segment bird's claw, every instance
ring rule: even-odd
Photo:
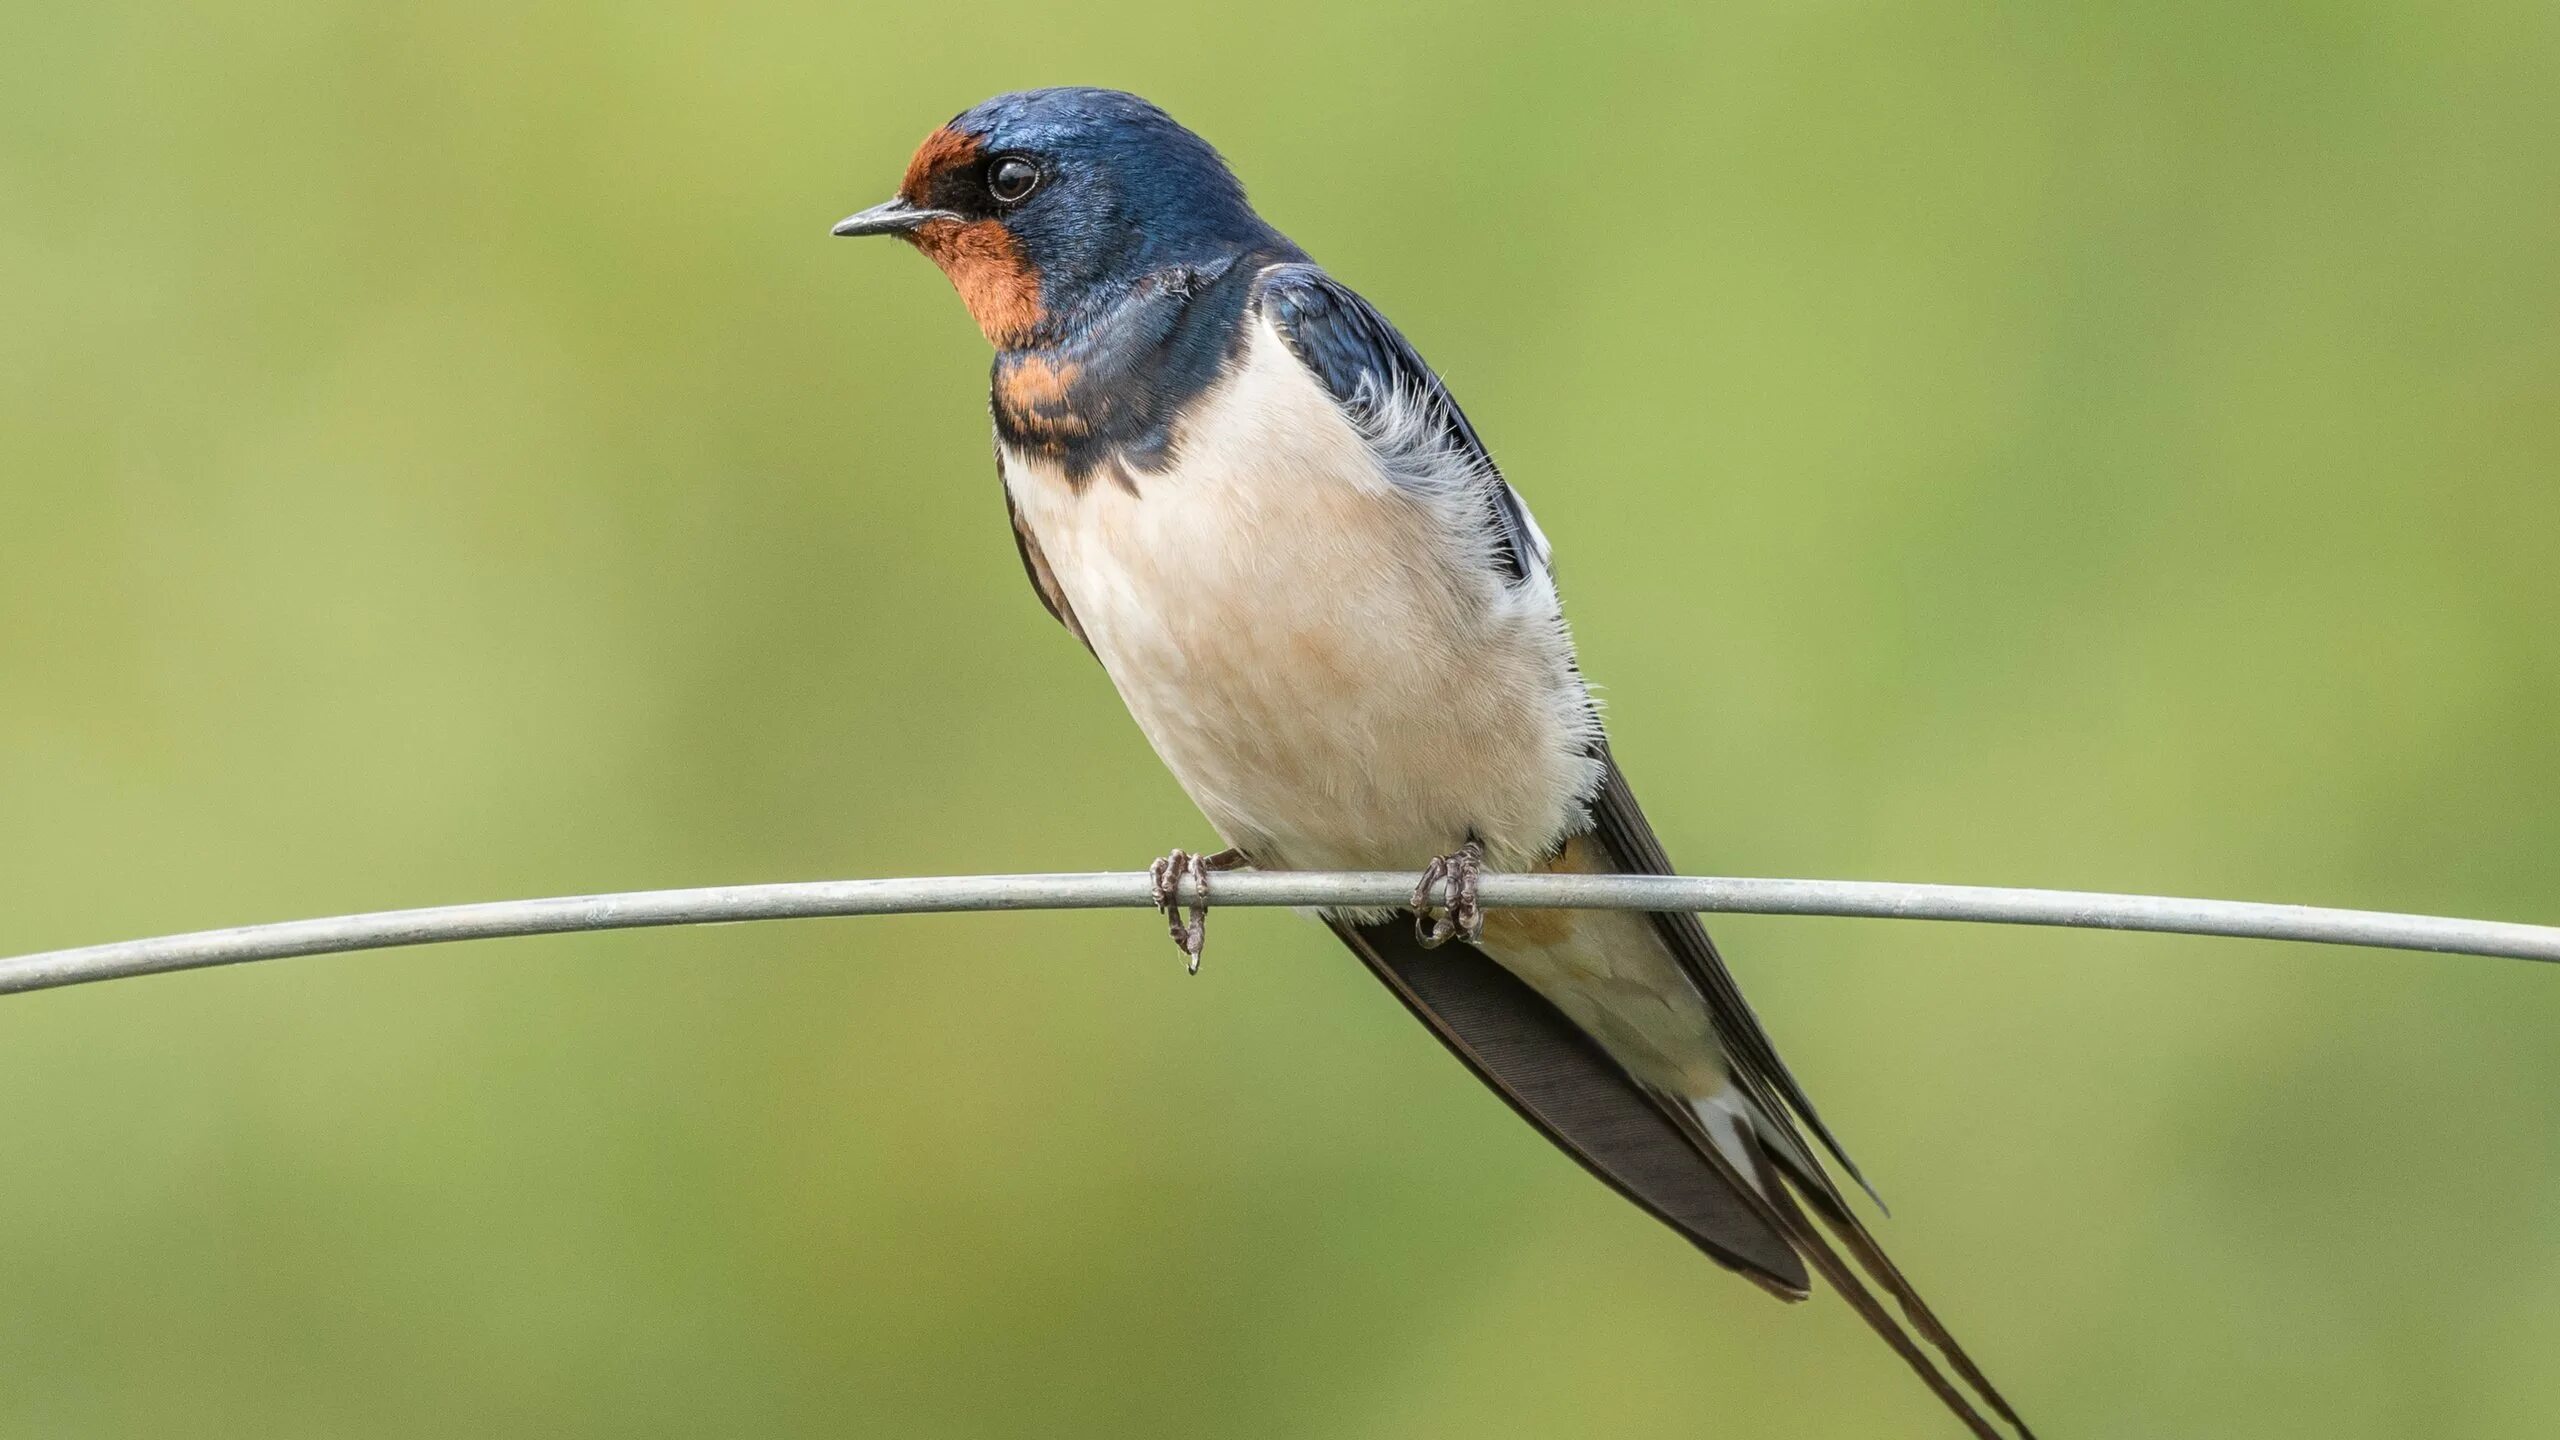
[[[1246,863],[1242,852],[1232,849],[1208,856],[1197,855],[1178,848],[1150,865],[1151,897],[1168,921],[1171,938],[1186,956],[1188,973],[1196,975],[1200,969],[1209,903],[1209,873],[1238,868]],[[1187,878],[1192,883],[1194,896],[1186,917],[1179,898],[1181,881]]]
[[[1474,943],[1481,935],[1482,917],[1478,899],[1478,883],[1482,867],[1482,847],[1471,839],[1457,851],[1433,859],[1426,868],[1409,902],[1415,913],[1415,931],[1418,942],[1426,948],[1436,948],[1454,938]],[[1436,907],[1433,902],[1434,887],[1443,889],[1443,902]]]
[[[1187,958],[1189,973],[1197,975],[1205,942],[1207,907],[1207,868],[1203,858],[1178,848],[1150,865],[1151,895],[1157,908],[1165,914],[1173,941]],[[1190,878],[1195,888],[1195,897],[1186,919],[1179,898],[1180,880]]]

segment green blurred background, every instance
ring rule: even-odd
[[[1408,7],[454,3],[19,6],[0,35],[0,954],[209,925],[478,898],[816,876],[1126,867],[1208,834],[1018,573],[988,457],[983,341],[922,259],[826,238],[831,220],[887,194],[920,136],[988,92],[1071,80],[1145,91],[1225,148],[1269,216],[1396,316],[1452,380],[1559,546],[1571,609],[1631,772],[1690,870],[2102,887],[2559,920],[2560,13],[2543,1],[2101,7],[1770,3],[1605,12]],[[1196,982],[1145,915],[956,917],[600,936],[258,966],[0,1002],[0,1436],[1940,1435],[1951,1427],[1835,1299],[1777,1307],[1594,1185],[1477,1088],[1318,929],[1281,914],[1229,912]],[[2548,1435],[2560,1390],[2560,974],[2507,962],[2074,933],[1737,918],[1719,929],[1792,1059],[1898,1209],[1885,1238],[2052,1437]]]

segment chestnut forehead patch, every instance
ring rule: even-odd
[[[929,203],[932,184],[937,176],[975,163],[982,149],[980,138],[944,126],[925,138],[912,158],[903,179],[899,194],[911,204],[922,206]]]

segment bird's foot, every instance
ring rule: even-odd
[[[1156,907],[1165,914],[1173,940],[1187,958],[1189,974],[1199,973],[1209,904],[1209,873],[1239,868],[1247,862],[1241,851],[1231,849],[1203,857],[1177,848],[1150,865],[1151,894]],[[1179,896],[1180,882],[1187,877],[1193,883],[1194,895],[1186,917]]]
[[[1415,913],[1415,937],[1426,948],[1435,948],[1454,938],[1474,942],[1481,936],[1482,916],[1478,901],[1478,883],[1482,868],[1483,848],[1471,838],[1456,851],[1431,860],[1413,893],[1410,904]],[[1432,900],[1435,887],[1443,889],[1442,903],[1435,907]]]

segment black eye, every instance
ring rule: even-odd
[[[1038,186],[1041,176],[1038,166],[1016,155],[997,158],[990,166],[987,175],[987,187],[991,196],[1000,203],[1009,205],[1018,203],[1028,197]]]

